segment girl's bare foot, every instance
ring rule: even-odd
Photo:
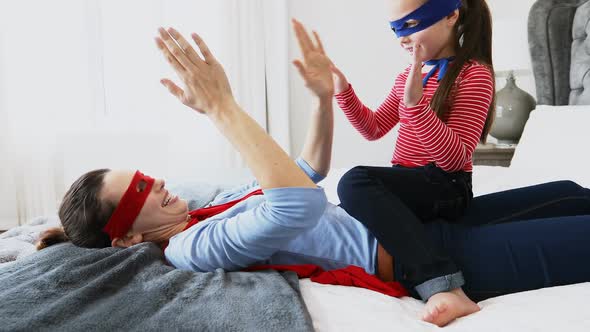
[[[442,327],[446,325],[457,318],[462,317],[481,310],[477,304],[467,297],[460,287],[449,292],[443,292],[434,295],[427,301],[424,314],[422,318],[425,321],[436,325]]]

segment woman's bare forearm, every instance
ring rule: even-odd
[[[232,144],[239,152],[259,183],[262,189],[267,189],[283,187],[306,187],[315,188],[316,186],[277,143],[244,111],[235,103],[231,102],[224,105],[225,110],[218,112],[213,112],[209,117],[219,130]]]
[[[326,176],[330,170],[332,153],[334,124],[333,105],[332,96],[328,98],[318,98],[310,119],[310,123],[305,143],[302,151],[301,156],[317,173]]]

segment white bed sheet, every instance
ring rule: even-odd
[[[483,331],[497,332],[504,331],[553,331],[586,332],[590,330],[590,316],[587,309],[587,301],[590,295],[590,283],[548,288],[498,297],[480,302],[481,311],[455,321],[442,330],[451,332],[460,331],[466,332]],[[441,329],[420,320],[420,316],[423,305],[420,301],[408,297],[397,299],[364,289],[341,286],[322,285],[303,279],[300,284],[303,297],[311,315],[316,331],[431,331]]]

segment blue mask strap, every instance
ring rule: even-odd
[[[439,69],[439,72],[437,81],[441,81],[444,76],[446,73],[448,66],[449,62],[453,61],[456,57],[452,56],[448,58],[436,59],[430,60],[425,62],[425,64],[430,66],[434,66],[423,79],[423,86],[424,88],[427,84],[428,80],[433,76],[437,69]]]

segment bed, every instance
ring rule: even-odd
[[[424,304],[412,298],[393,298],[364,289],[317,284],[305,279],[296,282],[292,276],[275,273],[225,273],[220,271],[210,274],[180,273],[164,265],[154,247],[142,244],[130,250],[117,251],[109,248],[96,252],[76,249],[66,244],[54,247],[50,253],[35,253],[33,244],[40,231],[58,223],[57,216],[44,216],[0,235],[0,299],[4,302],[0,308],[1,330],[26,330],[47,328],[65,330],[141,329],[146,330],[244,330],[391,331],[430,331],[439,329],[418,319]],[[532,7],[529,19],[529,41],[540,106],[532,113],[509,168],[476,165],[474,172],[474,192],[476,196],[506,189],[561,179],[573,180],[590,188],[590,154],[585,146],[590,140],[590,89],[590,48],[586,36],[590,29],[590,0],[541,0]],[[450,331],[590,331],[590,317],[587,313],[587,300],[590,296],[590,282],[573,285],[542,289],[499,297],[480,302],[482,311],[456,321],[444,329]],[[191,198],[192,207],[199,207],[228,185],[227,176],[224,186],[212,186],[210,176],[206,179],[195,178],[175,188]],[[333,170],[322,184],[331,202],[338,203],[336,184],[347,168]],[[156,298],[157,306],[129,302],[143,294]],[[111,278],[127,276],[126,282],[118,283],[97,278],[98,272],[105,273]],[[67,290],[74,293],[73,297],[57,294],[55,290]],[[128,298],[115,297],[114,289],[123,290]],[[55,265],[63,266],[62,275],[55,275]],[[246,175],[238,174],[230,182],[238,182]],[[101,257],[97,263],[89,259],[97,254]],[[92,303],[93,310],[83,310]],[[116,325],[122,322],[135,325]],[[116,306],[123,301],[127,306]],[[190,190],[199,186],[199,192]]]

